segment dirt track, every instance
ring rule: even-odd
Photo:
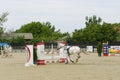
[[[22,53],[18,54],[14,54],[14,57],[3,58],[2,59],[0,55],[0,80],[120,80],[120,55],[115,56],[103,57],[98,57],[96,53],[92,53],[89,55],[81,54],[81,59],[80,57],[79,63],[75,64],[70,64],[72,63],[65,65],[67,64],[61,63],[54,63],[40,66],[36,66],[26,67],[24,65],[26,61],[26,54]]]

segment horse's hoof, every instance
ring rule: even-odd
[[[76,62],[72,61],[70,62],[74,63]]]
[[[68,64],[68,60],[66,58],[65,63],[66,64]]]
[[[79,59],[81,56],[78,56]]]

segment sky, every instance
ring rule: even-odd
[[[71,33],[72,32],[76,29],[80,29],[85,27],[85,18],[86,16],[91,17],[94,15],[98,16],[96,17],[101,17],[103,21],[110,23],[119,23],[120,21],[120,0],[0,0],[0,15],[4,12],[9,12],[9,13],[8,17],[7,15],[8,21],[4,23],[4,28],[6,28],[6,31],[10,30],[15,31],[16,29],[20,29],[20,28],[22,25],[30,23],[34,21],[35,22],[40,21],[38,22],[42,22],[41,23],[49,21],[51,24],[55,26],[56,30],[60,29],[61,32],[67,32]]]

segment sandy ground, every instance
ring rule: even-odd
[[[24,65],[26,62],[26,54],[24,53],[18,53],[14,54],[14,57],[12,57],[2,58],[0,55],[0,80],[120,80],[120,55],[114,56],[102,57],[98,57],[96,53],[90,53],[90,55],[86,55],[82,53],[79,62],[76,64],[68,63],[70,64],[58,63],[54,63],[45,65],[37,66],[25,67]]]

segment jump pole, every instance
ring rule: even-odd
[[[103,43],[103,56],[108,56],[109,52],[108,49],[109,51],[108,42],[105,43]]]
[[[42,42],[38,42],[37,45],[37,57],[38,55],[37,65],[45,65],[44,54],[44,43]]]
[[[26,45],[25,47],[27,54],[27,61],[25,65],[26,67],[29,66],[33,66],[34,65],[33,56],[33,45]]]
[[[37,65],[44,65],[50,63],[56,63],[57,62],[56,58],[59,59],[59,56],[54,56],[53,44],[51,44],[51,51],[50,52],[51,56],[47,56],[47,54],[45,54],[45,46],[43,42],[39,42],[37,45],[37,57],[38,55]]]
[[[65,63],[65,62],[67,59],[67,53],[66,55],[63,48],[61,48],[59,53],[60,55],[59,63],[60,62],[61,63]],[[59,44],[67,45],[66,44],[66,42],[59,42]]]

